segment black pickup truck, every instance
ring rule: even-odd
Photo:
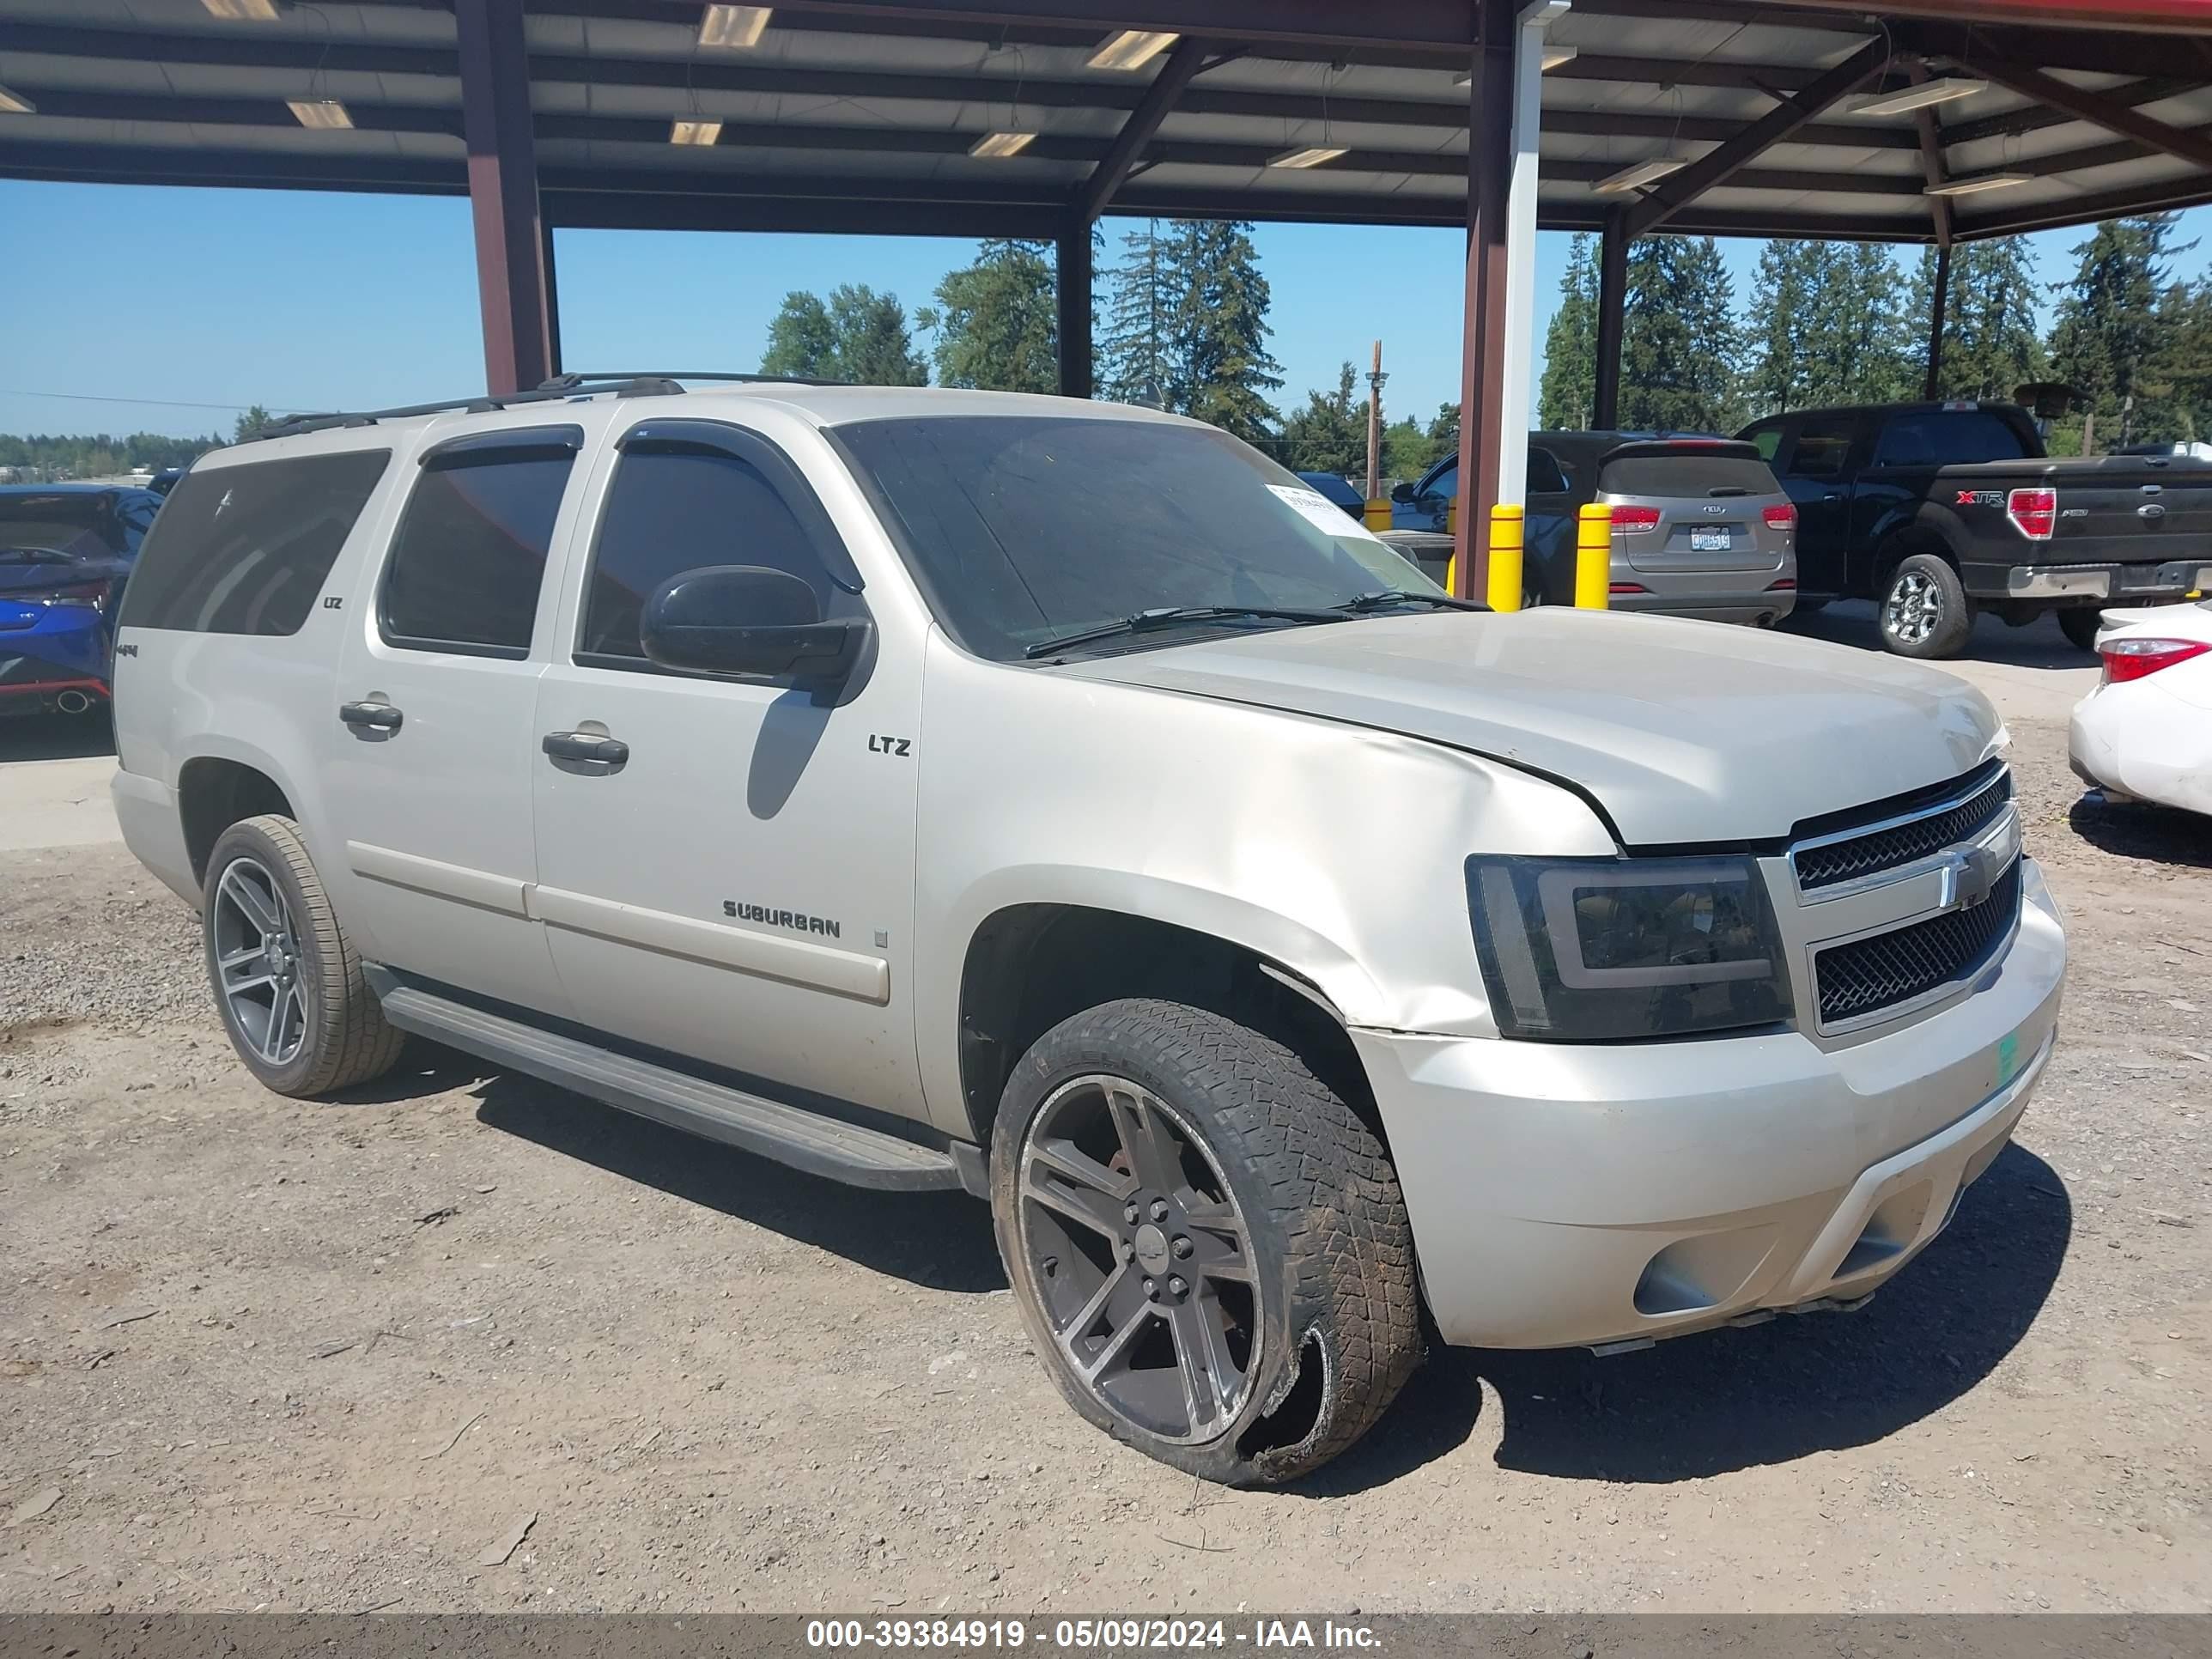
[[[1797,410],[1753,423],[1738,435],[1758,447],[1798,507],[1799,613],[1842,597],[1876,599],[1885,646],[1917,659],[1954,656],[1963,646],[1978,610],[2021,626],[2054,609],[2069,641],[2087,650],[2105,604],[2180,599],[2212,587],[2212,463],[2176,456],[2051,459],[2027,411],[2012,404],[1945,402]]]

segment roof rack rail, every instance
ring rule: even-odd
[[[635,396],[674,395],[684,392],[683,380],[827,386],[842,383],[793,376],[723,372],[691,372],[681,374],[563,374],[547,380],[531,390],[506,394],[479,393],[453,398],[365,411],[326,411],[289,415],[240,436],[241,443],[336,428],[364,426],[380,421],[449,412],[490,412],[514,405],[598,395]]]

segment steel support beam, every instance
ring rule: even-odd
[[[550,375],[552,358],[544,242],[541,237],[529,73],[524,38],[522,0],[456,0],[468,184],[473,222],[489,391],[495,394],[535,386]]]
[[[1460,509],[1453,563],[1454,591],[1462,598],[1487,592],[1487,537],[1484,532],[1492,507],[1498,499],[1509,277],[1515,51],[1519,29],[1512,0],[1474,0],[1477,29],[1469,82],[1468,185],[1457,502]]]
[[[1963,55],[1955,52],[1948,55],[1970,74],[1996,82],[2035,101],[2191,163],[2200,168],[2212,170],[2212,134],[2172,126],[2103,94],[2085,89],[2036,69],[1974,52]]]
[[[1325,46],[1464,49],[1470,42],[1467,0],[1392,0],[1389,5],[1347,7],[1337,0],[1096,0],[1094,4],[1069,3],[1069,0],[995,0],[995,4],[972,0],[810,0],[801,9],[812,15],[891,20],[921,23],[970,22],[1006,28],[1046,26],[1104,35],[1121,29],[1194,33],[1242,40],[1255,45],[1304,44]]]
[[[1057,335],[1059,393],[1065,397],[1088,398],[1093,395],[1092,283],[1093,269],[1091,221],[1075,214],[1064,221],[1056,238]]]
[[[1126,179],[1187,86],[1204,65],[1209,49],[1206,42],[1187,35],[1172,48],[1145,94],[1077,194],[1077,213],[1085,225],[1094,222]]]
[[[541,256],[544,276],[548,343],[548,374],[556,376],[562,372],[562,363],[556,264],[555,257],[554,225],[550,218],[540,216]]]
[[[1534,372],[1535,252],[1544,46],[1548,26],[1568,10],[1572,0],[1526,0],[1516,16],[1514,31],[1513,88],[1506,235],[1506,291],[1504,329],[1495,347],[1501,358],[1498,380],[1499,422],[1495,501],[1525,504],[1531,385]]]
[[[1887,40],[1878,38],[1750,125],[1736,136],[1666,179],[1656,190],[1626,209],[1627,233],[1633,237],[1655,229],[1692,199],[1725,182],[1772,145],[1785,140],[1882,70],[1891,55]]]
[[[1600,240],[1598,312],[1595,349],[1595,380],[1591,425],[1595,431],[1618,428],[1619,395],[1626,295],[1626,270],[1630,238],[1621,210],[1616,210],[1606,218]]]

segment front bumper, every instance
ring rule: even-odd
[[[1681,1334],[1777,1310],[1865,1297],[1939,1233],[1964,1190],[2001,1152],[2051,1048],[2065,961],[2063,927],[2039,874],[2027,863],[2021,926],[2008,950],[1956,1000],[1911,1024],[1859,1041],[1820,1042],[1800,1032],[1636,1045],[1562,1045],[1355,1030],[1352,1036],[1378,1103],[1409,1210],[1424,1289],[1443,1336],[1454,1344],[1502,1347],[1600,1346]]]

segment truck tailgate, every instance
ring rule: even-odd
[[[1996,550],[2012,539],[2019,562],[2039,564],[2115,563],[2152,566],[2190,559],[2212,563],[2212,465],[2193,459],[2121,456],[2041,463],[1995,463],[1942,468],[1938,476],[1942,499],[1964,515],[1982,520],[1983,547]],[[2048,487],[2057,491],[2057,519],[2050,540],[2033,541],[2006,522],[2005,495],[2020,487]]]

